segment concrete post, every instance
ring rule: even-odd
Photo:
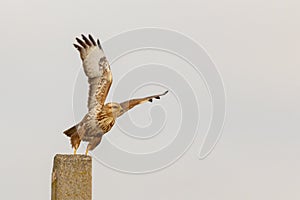
[[[58,154],[54,157],[54,161],[52,175],[52,189],[51,200],[92,200],[92,159],[90,156],[80,155],[62,155]]]

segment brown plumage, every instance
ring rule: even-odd
[[[105,133],[109,132],[115,123],[115,120],[129,110],[138,105],[145,102],[151,102],[155,99],[160,99],[160,96],[165,95],[168,91],[161,94],[149,96],[148,97],[133,99],[120,103],[111,102],[105,104],[105,101],[112,83],[112,75],[109,64],[104,54],[99,40],[95,41],[91,35],[86,36],[82,35],[82,39],[76,38],[78,44],[74,44],[74,47],[80,52],[80,56],[82,60],[84,71],[88,79],[89,85],[88,112],[80,122],[72,127],[63,132],[70,138],[71,144],[74,149],[75,154],[82,140],[89,142],[86,151],[86,155],[91,150],[93,150],[101,141],[102,137]]]

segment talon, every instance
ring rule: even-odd
[[[85,155],[88,155],[88,147],[85,152]]]
[[[74,148],[74,155],[76,155],[77,150],[78,149]]]

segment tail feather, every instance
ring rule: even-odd
[[[73,148],[77,149],[79,147],[81,140],[77,131],[77,125],[74,126],[68,129],[63,132],[66,136],[70,137],[71,144]]]
[[[77,125],[74,126],[64,131],[63,133],[69,137],[70,137],[75,133],[77,132]]]

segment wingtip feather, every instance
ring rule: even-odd
[[[74,43],[73,45],[76,49],[80,51],[81,49],[82,48],[78,45]]]
[[[87,48],[87,45],[80,39],[76,37],[76,40],[82,47]]]
[[[102,49],[100,42],[99,38],[98,40],[97,38],[97,43],[99,48]]]
[[[96,45],[96,43],[94,39],[90,33],[88,36],[90,40],[93,44],[95,47]]]
[[[170,91],[166,90],[162,95],[164,95],[168,93]]]
[[[82,38],[84,41],[88,46],[92,46],[92,44],[90,40],[83,34],[81,34]]]

